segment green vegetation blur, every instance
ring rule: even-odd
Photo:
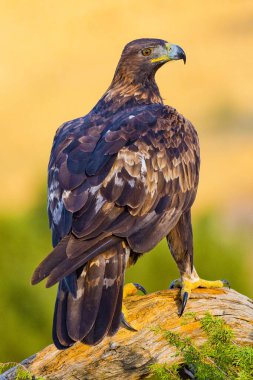
[[[1,284],[0,291],[0,313],[1,317],[0,330],[1,339],[0,350],[0,362],[13,361],[19,361],[33,354],[52,342],[51,337],[51,329],[56,287],[46,289],[44,283],[34,286],[29,285],[33,271],[37,265],[51,249],[51,237],[48,225],[46,210],[46,195],[42,194],[35,208],[20,216],[0,218],[0,238],[1,242],[0,271]],[[195,265],[200,275],[207,279],[228,279],[234,289],[249,296],[253,296],[253,292],[250,286],[249,246],[250,240],[249,236],[245,230],[235,232],[228,228],[221,215],[217,212],[212,211],[203,213],[194,218]],[[163,241],[157,248],[143,256],[134,267],[127,270],[126,282],[132,281],[139,282],[150,292],[167,288],[172,280],[178,277],[178,271],[167,247],[167,242]]]

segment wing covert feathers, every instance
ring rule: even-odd
[[[155,215],[154,220],[161,220],[155,216],[174,211],[179,215],[190,208],[195,197],[198,183],[199,161],[199,147],[197,134],[191,123],[175,110],[161,104],[150,104],[127,108],[112,115],[108,114],[104,115],[92,112],[84,118],[77,119],[64,124],[56,134],[49,165],[49,178],[48,211],[55,246],[66,234],[72,234],[76,237],[87,241],[91,239],[99,238],[106,231],[116,236],[118,220],[130,220],[124,214],[134,216],[134,226],[124,225],[124,237],[131,242],[133,250],[150,250],[159,242],[152,239],[142,247],[134,245],[134,240],[131,235],[146,227],[147,219],[152,229],[151,215]]]

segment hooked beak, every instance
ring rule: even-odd
[[[168,43],[167,42],[166,47],[168,52],[168,56],[169,60],[178,60],[182,59],[184,62],[185,65],[186,61],[186,56],[184,51],[180,46]]]

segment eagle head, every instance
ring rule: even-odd
[[[156,39],[144,38],[135,40],[127,44],[124,49],[120,61],[120,65],[127,66],[130,70],[134,70],[140,73],[149,73],[156,72],[157,69],[167,62],[174,60],[183,60],[186,64],[186,56],[184,50],[180,46],[173,44],[161,39]]]
[[[124,48],[113,78],[112,82],[104,97],[103,98],[106,103],[113,101],[115,105],[115,109],[119,109],[124,104],[132,99],[134,102],[141,103],[162,103],[162,99],[160,95],[158,87],[155,82],[155,74],[158,69],[167,62],[181,59],[186,63],[186,55],[182,48],[177,45],[171,44],[164,40],[160,39],[143,38],[135,40],[127,44]]]

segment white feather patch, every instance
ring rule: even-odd
[[[71,193],[71,191],[69,190],[64,190],[62,196],[62,197],[65,201],[66,198],[67,200],[68,198]]]
[[[143,174],[147,172],[147,168],[145,158],[142,156],[140,157],[141,161],[141,174]]]
[[[84,293],[84,288],[79,288],[77,291],[76,299],[80,299]]]
[[[107,288],[113,286],[115,282],[115,279],[105,278],[104,277],[103,286],[105,286]]]
[[[90,188],[90,194],[93,194],[91,195],[95,194],[95,193],[100,187],[100,185],[96,185],[98,186],[94,186]]]
[[[134,188],[135,182],[136,181],[132,179],[128,181],[129,186],[132,188]]]
[[[115,185],[118,186],[123,186],[124,184],[123,180],[116,175],[115,178]]]
[[[62,212],[63,208],[63,204],[62,200],[58,202],[57,205],[53,211],[52,215],[54,223],[58,225],[61,219]]]
[[[95,208],[95,212],[97,213],[102,207],[105,202],[105,200],[101,194],[99,193],[98,192],[97,196]]]

